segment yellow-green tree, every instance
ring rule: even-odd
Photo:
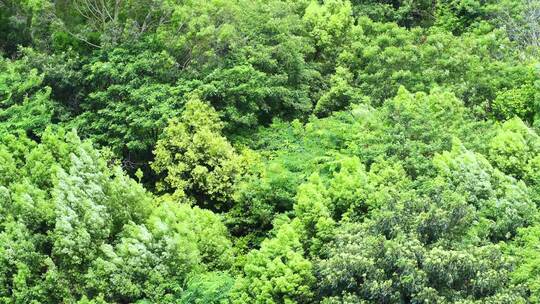
[[[186,198],[191,199],[204,206],[219,210],[227,208],[232,196],[237,177],[242,173],[243,167],[241,161],[241,157],[221,133],[223,125],[219,118],[219,114],[210,106],[197,99],[192,99],[186,103],[184,110],[179,118],[172,119],[165,129],[161,138],[157,143],[154,153],[156,158],[151,167],[164,178],[158,182],[158,190],[171,193],[173,197],[179,199]]]

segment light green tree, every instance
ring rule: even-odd
[[[232,196],[237,177],[242,174],[243,166],[240,156],[221,133],[223,124],[219,119],[218,113],[210,106],[195,98],[186,103],[184,110],[178,119],[172,119],[156,146],[154,153],[155,157],[152,167],[156,172],[165,177],[158,184],[158,189],[167,192],[171,192],[174,198],[185,198],[192,199],[204,206],[219,210],[227,209]]]
[[[303,303],[308,302],[313,298],[312,286],[314,282],[311,262],[305,258],[300,236],[294,223],[284,223],[278,228],[274,237],[263,241],[260,249],[251,251],[247,256],[241,275],[237,280],[231,293],[231,303]]]

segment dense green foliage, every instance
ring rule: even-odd
[[[0,303],[236,303],[301,303],[540,303],[540,0],[318,0],[0,0]]]

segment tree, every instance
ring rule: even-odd
[[[173,74],[176,70],[174,60],[165,52],[155,53],[147,50],[140,54],[134,54],[131,50],[118,48],[109,52],[104,51],[83,67],[84,85],[88,93],[72,114],[76,117],[67,123],[70,127],[75,127],[79,129],[81,134],[94,140],[97,144],[110,147],[116,154],[122,157],[126,169],[134,170],[141,167],[141,163],[147,162],[151,157],[151,152],[159,136],[170,118],[180,111],[183,104],[183,99],[177,97],[178,91],[170,83],[174,81]]]
[[[228,295],[234,283],[234,279],[229,274],[220,272],[210,272],[203,274],[195,274],[189,280],[187,284],[188,286],[184,292],[180,301],[186,304],[190,303],[201,304],[205,303],[214,304],[221,304],[228,303]]]
[[[2,201],[2,218],[7,219],[6,230],[1,229],[2,237],[6,240],[5,245],[0,251],[11,252],[21,236],[26,235],[28,242],[27,252],[12,256],[2,254],[2,259],[11,268],[21,270],[20,278],[16,279],[17,273],[7,272],[2,290],[13,291],[2,295],[8,299],[16,300],[19,294],[33,294],[30,298],[43,302],[69,301],[78,299],[84,292],[84,275],[92,260],[98,256],[97,246],[115,238],[127,221],[140,221],[147,216],[150,198],[141,186],[125,177],[118,168],[108,169],[105,162],[88,142],[82,143],[75,134],[48,129],[43,133],[41,143],[37,144],[25,139],[23,135],[3,141],[4,150],[11,154],[14,161],[9,167],[14,168],[20,173],[2,186],[6,199]]]
[[[336,68],[336,60],[341,53],[349,47],[353,38],[352,33],[354,26],[354,18],[352,12],[351,3],[347,1],[335,0],[333,1],[325,1],[321,4],[313,1],[306,8],[303,18],[302,18],[309,36],[313,40],[310,42],[316,49],[314,59],[320,66],[321,72],[325,75],[331,73],[334,69],[339,78],[344,71],[338,71],[339,67]],[[337,80],[331,80],[332,83]]]
[[[0,39],[0,53],[4,53],[9,56],[13,55],[17,52],[17,48],[21,45],[26,46],[33,44],[39,45],[48,33],[50,22],[45,16],[47,10],[51,9],[52,5],[48,0],[29,1],[11,0],[5,0],[0,3],[0,28],[4,34]]]
[[[489,159],[494,165],[502,171],[519,179],[525,179],[530,166],[533,165],[533,160],[538,154],[540,150],[540,138],[535,132],[525,125],[522,120],[516,117],[503,123],[496,135],[492,139],[489,144]]]
[[[313,295],[311,288],[314,282],[311,262],[303,257],[303,251],[300,236],[296,231],[295,223],[284,223],[277,229],[275,237],[264,241],[261,245],[260,250],[253,250],[247,255],[242,274],[237,280],[231,292],[231,303],[244,303],[248,302],[263,303],[304,303],[309,302]]]
[[[516,41],[518,45],[526,50],[529,49],[533,55],[537,53],[540,47],[540,26],[538,25],[540,21],[540,2],[536,0],[523,0],[521,1],[511,2],[506,7],[502,5],[502,9],[497,10],[498,21],[507,32],[512,40]],[[509,7],[513,9],[504,9]]]
[[[357,89],[352,86],[353,76],[347,69],[338,67],[335,74],[331,76],[330,84],[331,86],[329,90],[322,95],[315,106],[314,113],[320,116],[323,115],[327,115],[333,111],[346,109],[349,105],[362,102],[366,100],[363,94]]]
[[[0,59],[0,68],[4,71],[0,76],[0,121],[0,133],[5,133],[10,130],[23,130],[34,136],[39,136],[53,120],[54,114],[57,107],[50,97],[51,89],[42,85],[43,77],[36,69],[28,68],[26,60],[14,61],[6,59]]]
[[[537,203],[540,198],[538,186],[540,182],[539,176],[537,172],[540,165],[540,157],[537,155],[540,150],[540,141],[538,135],[518,118],[515,118],[504,122],[490,142],[488,148],[488,157],[495,167],[507,174],[512,176],[525,182],[531,191],[530,195],[532,200]]]
[[[540,256],[537,247],[540,242],[540,232],[537,225],[521,229],[520,228],[518,235],[514,241],[506,247],[506,253],[517,261],[517,266],[515,270],[512,274],[512,278],[516,283],[525,285],[530,293],[529,301],[532,303],[540,303],[540,273],[538,267],[538,263]]]
[[[371,0],[354,0],[352,1],[354,12],[358,15],[365,14],[375,21],[379,21],[396,22],[403,26],[409,27],[418,26],[430,26],[433,22],[433,12],[435,8],[435,4],[431,1],[406,1],[401,0],[397,1],[393,1],[385,0],[381,1]]]
[[[469,204],[473,205],[478,211],[483,219],[479,222],[481,234],[486,233],[486,237],[494,241],[508,239],[514,236],[518,228],[526,226],[532,223],[535,217],[536,210],[529,196],[529,190],[524,183],[504,174],[491,166],[485,157],[466,150],[459,140],[454,140],[452,150],[438,155],[433,160],[438,172],[438,177],[444,180],[457,192],[462,194]]]
[[[538,105],[535,101],[539,93],[538,86],[539,84],[537,80],[538,71],[535,67],[531,66],[527,75],[523,80],[523,84],[519,86],[499,91],[492,105],[494,115],[500,119],[507,120],[515,117],[516,116],[531,124],[537,120],[537,112]]]
[[[429,91],[437,87],[450,88],[457,97],[463,100],[467,106],[478,107],[478,111],[487,111],[491,101],[495,99],[497,91],[507,88],[514,88],[522,85],[522,81],[529,73],[523,65],[515,65],[511,62],[519,62],[519,54],[512,50],[511,45],[505,38],[505,34],[485,24],[476,33],[459,36],[455,36],[443,30],[435,29],[427,32],[418,28],[406,29],[390,23],[382,23],[374,22],[362,16],[358,21],[358,26],[352,29],[351,35],[355,38],[348,49],[340,54],[337,65],[345,68],[354,73],[354,83],[357,89],[371,98],[374,104],[379,105],[385,100],[394,96],[401,85],[413,92]]]
[[[319,295],[330,303],[338,302],[351,297],[357,301],[374,301],[383,303],[428,301],[433,303],[456,302],[468,300],[482,302],[506,299],[499,303],[524,302],[518,290],[512,288],[509,282],[510,265],[496,246],[478,247],[454,250],[438,247],[427,247],[420,243],[414,235],[403,233],[388,239],[382,235],[372,234],[370,225],[351,224],[343,227],[344,231],[339,233],[334,243],[330,244],[330,257],[321,261],[317,266]]]
[[[225,228],[217,216],[210,212],[171,202],[165,202],[155,209],[145,223],[139,225],[132,223],[127,225],[122,234],[121,241],[116,244],[104,244],[99,250],[104,254],[93,261],[92,265],[86,277],[89,291],[93,294],[103,294],[109,301],[134,301],[144,299],[148,301],[159,301],[171,303],[182,297],[188,278],[205,273],[204,262],[208,262],[208,269],[212,270],[227,269],[232,259],[231,250],[231,244],[226,235]],[[191,296],[196,299],[210,296],[211,290],[206,293]]]
[[[437,152],[441,152],[449,148],[452,134],[459,135],[468,128],[465,122],[466,110],[462,102],[449,92],[441,90],[435,90],[429,94],[421,93],[410,93],[405,88],[401,87],[397,95],[384,105],[385,125],[379,136],[388,138],[380,140],[386,147],[386,153],[389,157],[396,156],[402,162],[405,169],[413,178],[426,174],[432,169],[430,159]]]
[[[0,190],[0,267],[0,299],[8,303],[37,301],[43,303],[89,301],[104,302],[174,300],[179,298],[193,272],[200,275],[209,271],[226,271],[231,267],[233,259],[231,242],[226,229],[218,216],[209,211],[160,200],[156,201],[140,184],[131,179],[116,165],[110,165],[89,142],[82,142],[75,133],[49,129],[43,133],[40,144],[29,140],[23,134],[7,136],[1,139]],[[191,297],[198,299],[211,295],[211,290],[206,294],[204,290]]]
[[[151,167],[158,173],[164,176],[163,180],[159,181],[158,188],[162,191],[174,193],[172,197],[193,199],[198,203],[216,210],[227,210],[232,195],[236,180],[242,173],[243,168],[240,156],[220,132],[223,126],[216,111],[206,104],[197,99],[191,99],[186,104],[181,116],[177,119],[172,119],[164,131],[162,138],[158,141],[154,153],[156,158]]]
[[[296,201],[294,207],[295,221],[297,221],[301,236],[301,240],[304,246],[306,253],[313,257],[324,255],[324,246],[331,238],[335,225],[328,208],[330,201],[328,197],[328,192],[317,174],[313,174],[309,179],[309,182],[299,186]]]

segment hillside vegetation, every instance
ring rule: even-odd
[[[540,303],[540,0],[17,0],[0,0],[0,303],[91,304],[118,303],[246,304],[375,303]]]

